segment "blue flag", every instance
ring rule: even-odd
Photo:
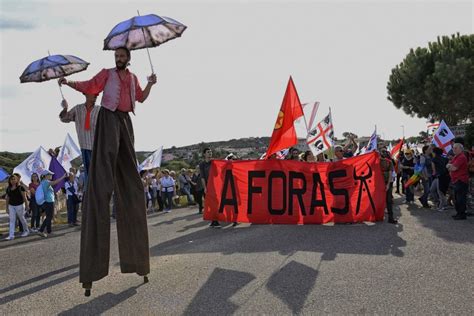
[[[8,178],[9,176],[9,175],[4,169],[0,167],[0,182],[1,182]]]

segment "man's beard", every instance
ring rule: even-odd
[[[116,61],[116,66],[119,70],[123,70],[127,68],[127,63],[122,63],[124,64],[117,62]]]

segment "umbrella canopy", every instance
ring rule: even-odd
[[[89,63],[75,56],[69,55],[51,55],[33,62],[26,68],[20,78],[20,83],[31,82],[41,82],[62,77],[85,70],[88,68]]]
[[[104,41],[104,50],[114,50],[120,47],[126,47],[131,50],[139,49],[158,46],[168,41],[181,36],[187,27],[179,22],[168,17],[162,17],[152,14],[141,16],[136,16],[120,23],[115,26]]]

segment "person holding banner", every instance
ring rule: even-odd
[[[199,164],[199,168],[200,172],[202,185],[204,190],[204,197],[206,196],[207,192],[207,185],[209,177],[209,174],[211,166],[212,152],[210,148],[205,148],[203,151],[204,161],[203,161]],[[210,226],[208,227],[215,228],[222,228],[217,220],[212,220]]]
[[[393,212],[393,198],[392,194],[393,188],[393,175],[394,167],[393,162],[387,149],[383,148],[381,151],[381,166],[383,174],[385,186],[386,196],[386,205],[388,216],[388,223],[395,224],[399,222],[394,219]]]

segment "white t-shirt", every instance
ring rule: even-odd
[[[162,177],[160,180],[162,193],[163,192],[173,192],[174,190],[175,184],[175,180],[170,176],[166,177]]]

